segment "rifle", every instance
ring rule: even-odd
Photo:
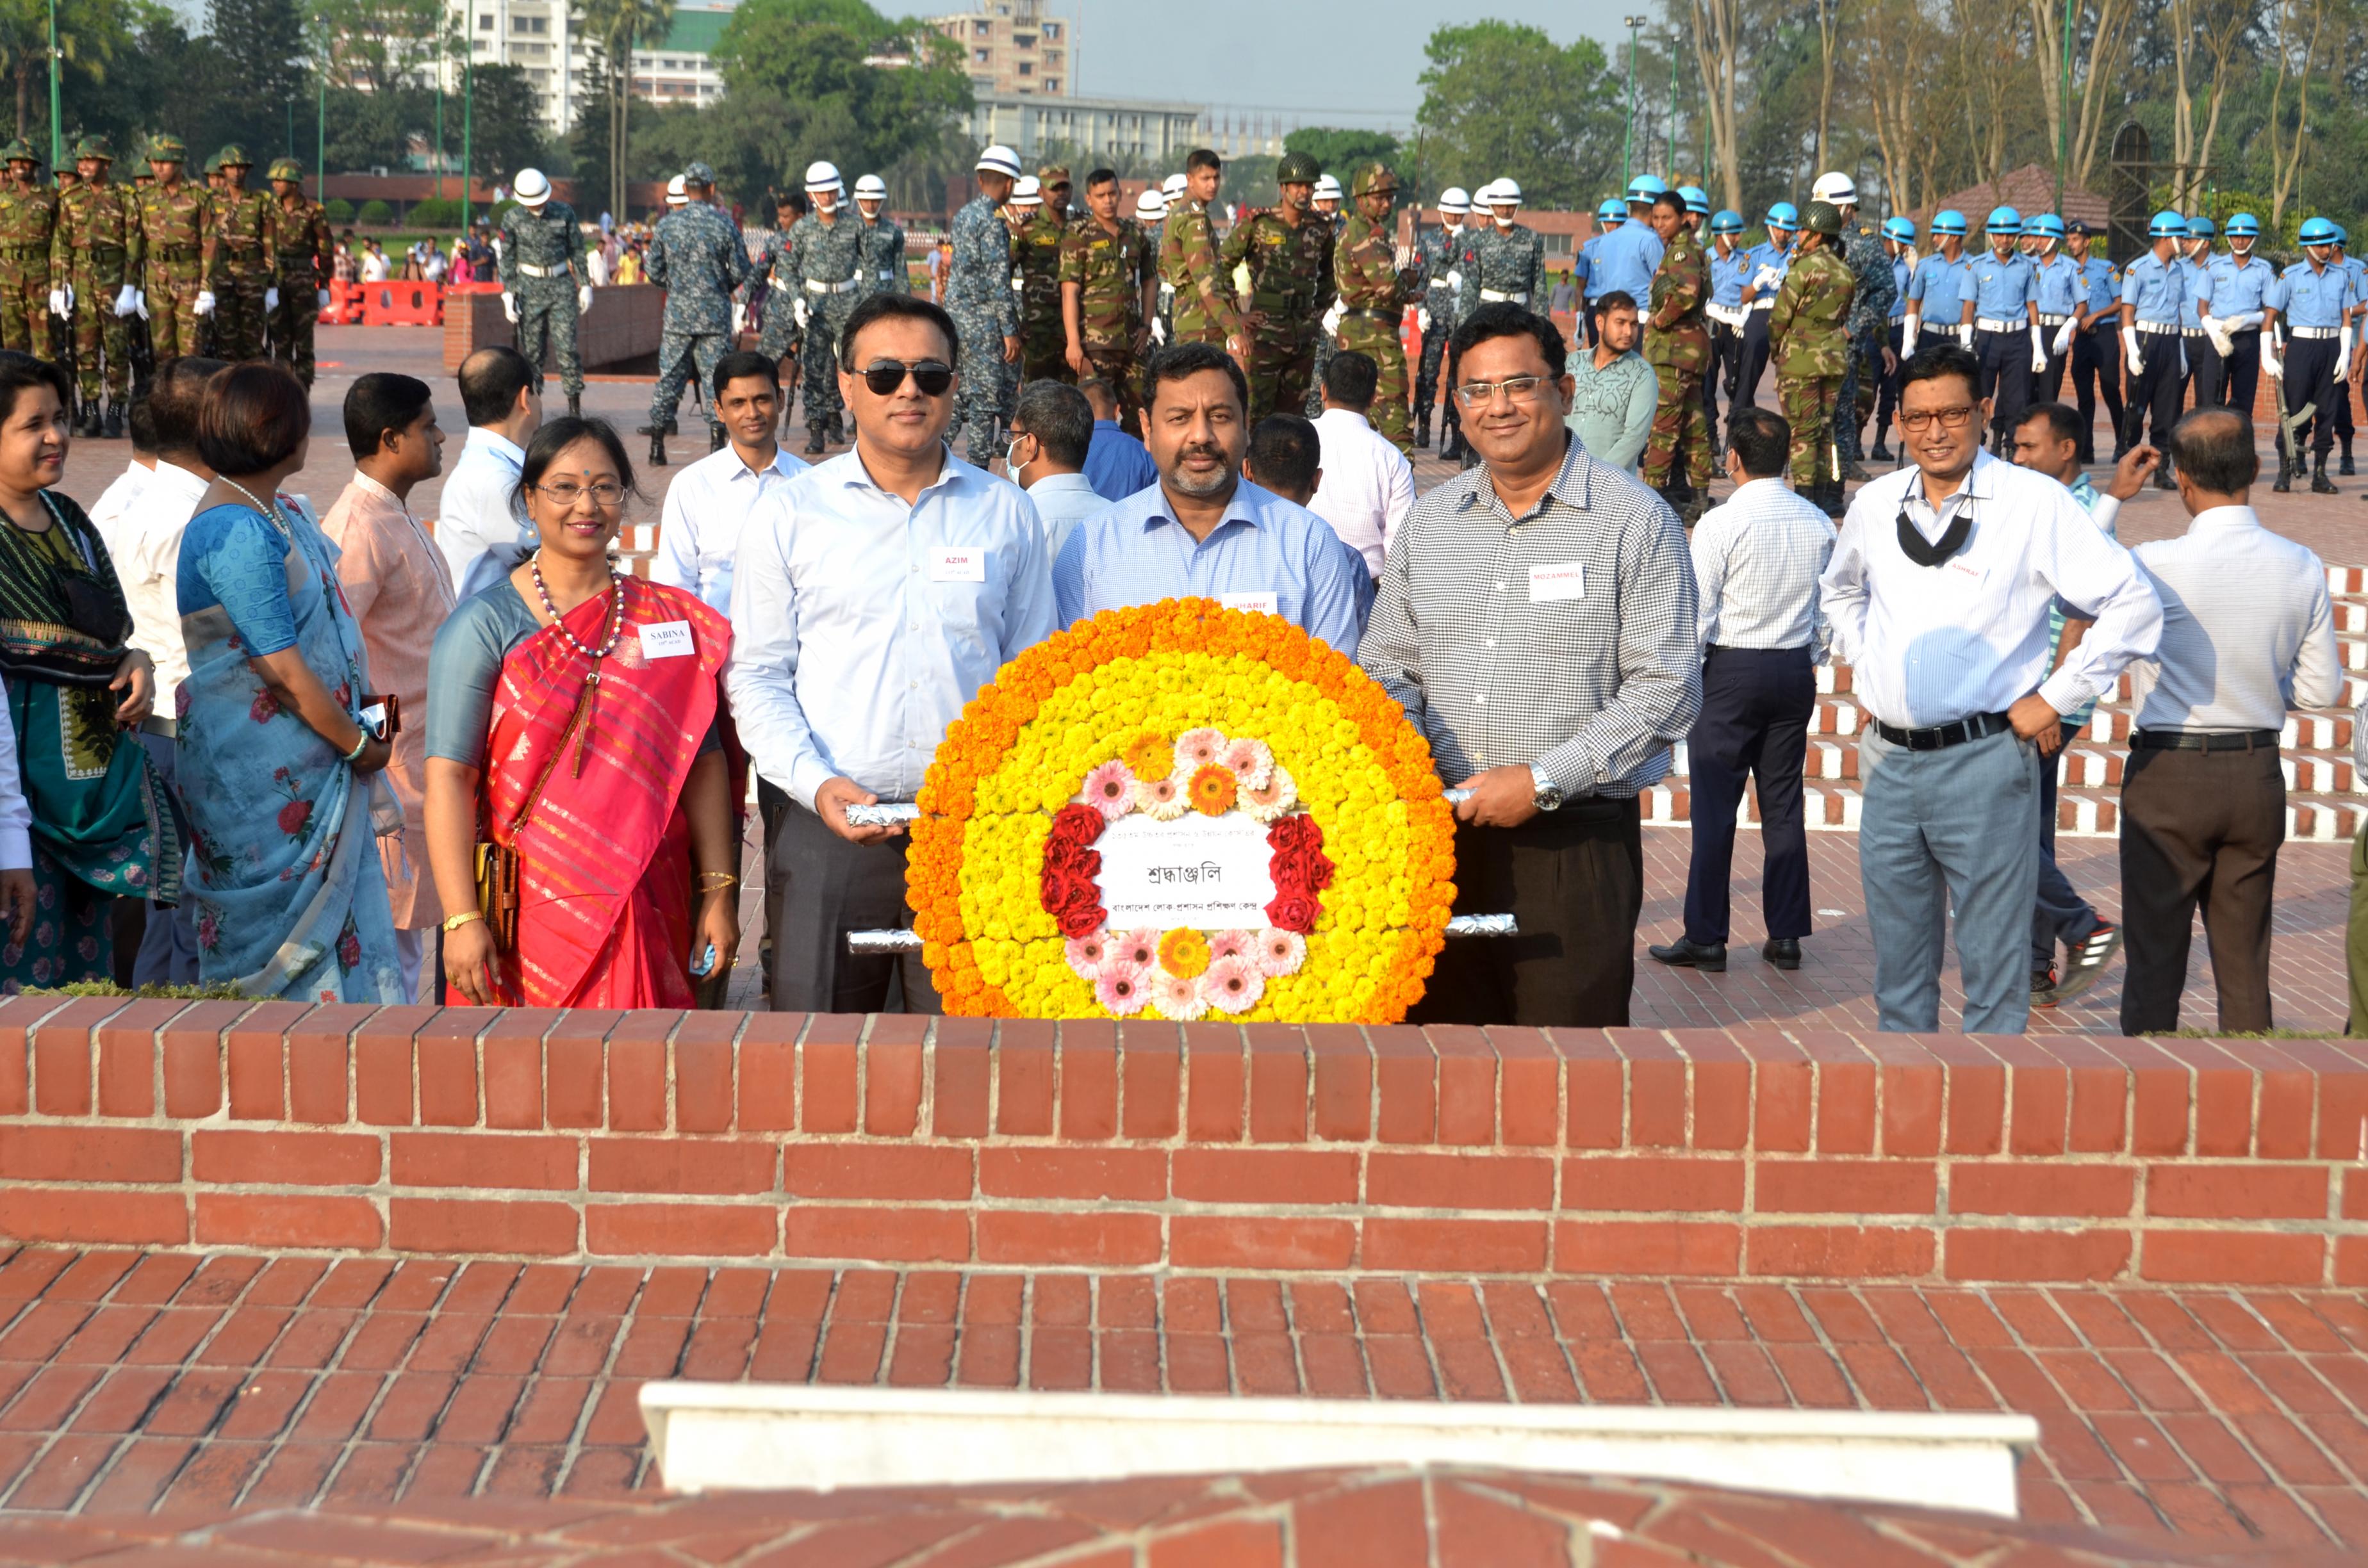
[[[2302,470],[2298,443],[2300,427],[2311,421],[2317,413],[2316,403],[2306,403],[2297,412],[2289,413],[2283,374],[2271,376],[2275,405],[2281,430],[2279,483],[2283,484]]]

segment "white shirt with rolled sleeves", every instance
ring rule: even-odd
[[[1351,410],[1327,407],[1314,423],[1319,437],[1321,481],[1307,507],[1325,520],[1349,547],[1362,555],[1370,574],[1379,578],[1391,536],[1413,508],[1417,495],[1409,460],[1372,427],[1367,415]]]
[[[1725,503],[1703,513],[1689,541],[1698,595],[1698,626],[1702,645],[1753,650],[1811,649],[1813,659],[1823,658],[1830,632],[1819,603],[1818,581],[1833,552],[1838,531],[1825,513],[1774,476],[1746,481]]]
[[[2106,692],[2131,661],[2154,654],[2161,634],[2163,608],[2127,551],[2104,535],[2063,484],[1982,452],[1938,516],[1925,498],[1921,471],[1911,466],[1866,483],[1851,503],[1819,588],[1836,660],[1850,664],[1853,693],[1868,714],[1897,728],[1925,728],[2008,709],[2035,690],[2060,714],[2074,712]],[[1927,540],[1939,540],[1961,508],[1973,507],[1971,532],[1960,551],[1938,567],[1920,566],[1905,555],[1895,527],[1901,509]],[[2057,596],[2093,627],[2062,667],[2049,674],[2049,606]]]
[[[2343,679],[2325,565],[2308,548],[2265,529],[2250,506],[2225,506],[2197,513],[2184,535],[2138,545],[2134,557],[2163,606],[2163,628],[2156,657],[2132,667],[2137,729],[2227,733],[2282,730],[2288,708],[2321,709],[2340,702]]]
[[[662,508],[657,547],[649,570],[650,580],[691,593],[717,613],[730,615],[735,562],[743,533],[763,502],[813,465],[780,448],[764,470],[753,470],[729,444],[684,469],[670,483]]]
[[[183,535],[211,482],[161,458],[128,508],[108,516],[92,515],[115,567],[132,621],[128,645],[148,653],[155,667],[154,712],[169,720],[176,717],[176,693],[190,673],[177,599],[177,571]]]
[[[30,840],[31,812],[23,794],[14,724],[0,713],[0,870],[28,869],[33,865]],[[0,679],[0,695],[5,695],[6,682]]]
[[[743,532],[733,589],[734,642],[724,682],[740,738],[759,773],[812,810],[820,785],[842,776],[885,801],[913,800],[948,726],[1003,665],[1054,631],[1054,597],[1038,517],[1021,490],[946,453],[939,474],[911,505],[873,483],[857,448],[812,468],[764,501]]]
[[[497,432],[484,427],[472,427],[441,492],[433,538],[446,558],[457,600],[462,603],[518,566],[538,542],[517,491],[525,456],[523,449]]]

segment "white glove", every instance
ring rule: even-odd
[[[2200,319],[2204,331],[2217,351],[2224,358],[2233,354],[2233,342],[2226,324],[2208,315],[2203,315]]]
[[[267,311],[275,310],[279,302],[279,290],[275,287],[268,287],[265,293],[265,303]]]
[[[2029,327],[2032,349],[2032,369],[2034,373],[2044,373],[2046,368],[2048,354],[2044,345],[2041,327],[2035,323]]]
[[[2179,377],[2183,381],[2191,374],[2191,368],[2182,340],[2179,349]],[[2339,360],[2339,373],[2340,369],[2340,364]]]
[[[745,328],[746,311],[745,304],[734,301],[731,307],[730,332],[735,339]]]
[[[216,302],[214,294],[209,290],[201,290],[194,302],[194,313],[199,317],[210,315],[214,312]]]
[[[1444,281],[1447,286],[1460,290],[1463,281],[1459,268],[1451,268],[1445,275]]]
[[[579,315],[588,312],[592,302],[593,295],[593,286],[587,283],[579,286],[577,296]]]
[[[503,311],[506,320],[512,324],[517,324],[519,319],[518,303],[514,293],[505,290],[501,296]]]
[[[2346,380],[2351,348],[2351,332],[2348,324],[2343,330],[2338,356],[2333,370],[2332,379],[2340,386]]]
[[[1417,307],[1417,315],[1418,331],[1428,332],[1431,324],[1431,317],[1427,307]]]
[[[316,289],[316,306],[319,310],[325,311],[331,306],[331,292],[327,288]]]
[[[1149,334],[1153,342],[1163,345],[1168,340],[1165,324],[1156,316],[1150,324]]]
[[[2076,332],[2077,322],[2068,318],[2059,328],[2052,343],[2052,352],[2055,355],[2063,355],[2068,350]]]
[[[800,329],[803,329],[809,323],[809,308],[806,301],[802,296],[793,301],[791,316],[795,324]]]
[[[2128,372],[2133,378],[2144,374],[2144,363],[2139,346],[2139,337],[2133,325],[2125,324],[2121,329],[2121,335],[2125,353]]]
[[[1919,339],[1921,325],[1919,316],[1912,309],[1902,318],[1902,355],[1911,355],[1916,351]]]
[[[1754,290],[1781,288],[1784,274],[1771,266],[1763,266],[1755,274],[1753,279]]]
[[[1322,320],[1323,330],[1327,336],[1337,336],[1338,326],[1345,314],[1345,305],[1337,299]]]
[[[143,321],[148,320],[150,315],[147,297],[144,290],[138,291],[136,305],[136,312]]]
[[[1961,323],[1955,330],[1962,347],[1969,352],[1973,350],[1975,342],[1975,326],[1969,323]]]
[[[51,289],[47,296],[50,312],[54,315],[62,319],[68,317],[71,313],[63,289]]]
[[[2261,348],[2260,358],[2262,369],[2274,380],[2283,381],[2283,364],[2271,343],[2265,341]]]
[[[2262,312],[2256,310],[2242,312],[2225,318],[2220,318],[2221,324],[2228,333],[2257,328],[2262,324],[2264,318]]]

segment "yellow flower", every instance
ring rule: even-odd
[[[1161,938],[1158,949],[1160,967],[1169,973],[1185,978],[1197,977],[1206,971],[1210,961],[1210,951],[1207,942],[1199,931],[1190,928],[1178,928],[1168,932]]]

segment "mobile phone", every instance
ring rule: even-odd
[[[703,978],[712,973],[716,964],[718,956],[713,944],[710,942],[701,956],[690,965],[689,973],[693,977]]]

